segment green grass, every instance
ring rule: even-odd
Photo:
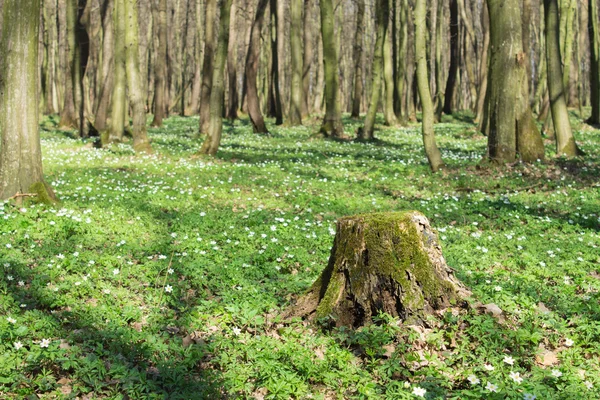
[[[552,143],[547,143],[548,162],[487,170],[476,167],[485,152],[485,139],[476,133],[467,116],[456,116],[435,127],[448,170],[432,176],[422,150],[419,126],[381,129],[375,144],[344,143],[309,139],[318,126],[282,128],[271,125],[272,137],[255,136],[247,119],[226,124],[224,141],[216,159],[193,158],[202,141],[194,140],[197,118],[170,118],[162,129],[150,129],[155,155],[135,156],[128,144],[101,151],[56,130],[52,118],[41,123],[45,174],[62,201],[58,207],[0,204],[0,397],[21,399],[37,393],[42,398],[131,399],[263,398],[292,399],[409,399],[416,388],[426,389],[427,399],[522,399],[528,393],[540,399],[600,399],[600,133],[594,130],[576,131],[577,139],[588,156],[578,160],[554,159]],[[327,330],[298,321],[283,321],[277,314],[316,279],[328,260],[337,217],[359,213],[408,209],[423,211],[438,230],[447,262],[472,292],[473,309],[442,313],[427,330],[404,326],[382,314],[377,323],[359,330]],[[497,305],[505,312],[502,321],[477,310],[476,303]],[[541,365],[543,350],[556,357],[554,365]],[[350,134],[360,123],[347,119],[346,128]]]

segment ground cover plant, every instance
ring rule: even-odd
[[[313,139],[319,121],[306,121],[303,127],[285,128],[269,124],[270,137],[253,134],[248,118],[226,123],[224,140],[216,158],[195,157],[202,141],[195,139],[198,118],[171,118],[149,132],[155,154],[136,156],[128,143],[101,149],[56,129],[56,120],[50,116],[41,122],[45,175],[62,202],[56,206],[0,202],[0,398],[17,398],[152,399],[228,398],[287,399],[405,399],[423,397],[430,399],[592,399],[600,397],[600,157],[600,134],[573,117],[577,140],[587,156],[573,159],[554,158],[552,142],[545,143],[548,162],[480,168],[487,140],[476,132],[468,115],[456,115],[434,127],[447,170],[431,175],[417,124],[404,128],[381,128],[374,144]],[[337,217],[359,213],[409,209],[422,211],[439,233],[446,260],[473,293],[470,310],[450,309],[432,319],[428,328],[408,327],[383,314],[375,324],[354,331],[283,320],[278,313],[310,286],[328,261]],[[345,119],[345,130],[354,132],[361,122]]]

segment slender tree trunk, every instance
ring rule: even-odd
[[[588,23],[588,27],[590,47],[590,59],[591,63],[590,68],[590,88],[591,116],[588,120],[588,123],[596,125],[600,124],[600,36],[598,4],[597,0],[588,0],[588,10],[589,14]]]
[[[162,120],[166,117],[167,109],[167,100],[166,96],[167,84],[167,64],[167,0],[153,0],[153,10],[154,18],[158,33],[158,47],[156,50],[156,60],[154,72],[155,77],[154,80],[155,87],[154,92],[154,117],[151,126],[158,127],[162,126]]]
[[[576,11],[576,5],[574,0],[561,0],[560,13],[561,19],[564,19],[564,36],[560,36],[562,43],[562,49],[561,53],[562,57],[562,67],[563,73],[562,75],[563,87],[565,91],[565,100],[567,104],[570,104],[569,91],[570,93],[570,77],[573,49],[574,35],[573,24]]]
[[[270,0],[259,0],[254,20],[251,28],[250,41],[247,54],[245,71],[247,107],[251,122],[256,133],[268,133],[260,107],[257,84],[258,67],[260,55],[260,43],[262,27],[266,8]]]
[[[303,67],[302,46],[302,18],[303,0],[291,0],[291,23],[290,40],[291,62],[292,77],[290,91],[290,104],[287,123],[291,126],[302,125],[302,112],[303,96],[302,71]]]
[[[66,3],[67,42],[66,40],[67,48],[66,53],[68,56],[67,70],[66,71],[64,103],[60,115],[59,127],[64,128],[78,128],[78,122],[75,97],[78,84],[76,79],[79,75],[78,70],[78,48],[76,31],[77,17],[77,0],[67,0]]]
[[[232,0],[222,0],[220,8],[221,12],[219,22],[219,29],[218,42],[212,79],[212,86],[210,102],[210,117],[208,126],[207,135],[199,152],[202,154],[212,155],[216,154],[220,145],[223,125],[222,117],[224,94],[224,72],[227,55],[229,40],[230,10],[231,10]]]
[[[490,39],[489,26],[489,16],[486,3],[482,5],[483,10],[482,15],[482,26],[484,38],[483,39],[483,45],[481,54],[480,67],[479,88],[477,98],[477,111],[474,123],[479,123],[484,121],[484,114],[485,100],[487,92],[488,80],[488,60]],[[482,132],[484,131],[482,124],[478,128]]]
[[[408,117],[408,106],[407,97],[405,93],[406,86],[406,81],[407,61],[409,60],[408,53],[408,21],[409,9],[408,0],[401,0],[400,19],[400,39],[399,52],[401,61],[399,63],[398,75],[396,84],[399,95],[401,99],[399,106],[399,110],[397,110],[397,115],[402,124],[406,124]]]
[[[304,0],[304,12],[303,21],[304,25],[303,40],[304,47],[302,79],[303,84],[302,109],[302,117],[308,117],[310,113],[309,101],[310,95],[311,67],[314,58],[313,41],[312,31],[313,27],[312,4],[312,0]]]
[[[229,45],[227,61],[228,81],[228,102],[226,116],[228,119],[233,120],[238,118],[239,99],[237,85],[237,49],[238,45],[236,40],[231,40]],[[230,21],[230,37],[237,39],[237,7],[232,3]]]
[[[394,67],[392,57],[392,49],[391,36],[388,28],[386,30],[383,45],[383,78],[385,86],[385,97],[383,103],[385,124],[388,126],[392,126],[398,124],[394,110],[394,78],[393,80]],[[389,4],[388,5],[388,20],[389,18]],[[385,1],[389,2],[389,0]]]
[[[444,8],[444,1],[439,0],[437,6],[437,20],[439,25],[436,31],[435,56],[435,69],[436,91],[434,106],[435,121],[441,121],[443,111],[444,99],[443,73],[442,60],[442,53],[444,36],[443,36]]]
[[[126,20],[125,35],[126,71],[128,91],[130,103],[132,110],[133,132],[133,147],[136,152],[151,152],[150,142],[147,136],[146,121],[145,94],[140,72],[138,43],[139,37],[138,31],[137,0],[125,0],[125,16]]]
[[[417,64],[417,70],[416,70],[419,95],[422,107],[422,132],[425,151],[431,168],[434,173],[443,167],[443,163],[440,152],[435,141],[434,128],[434,110],[429,87],[427,66],[426,37],[426,15],[427,13],[426,0],[416,0],[414,13],[415,23],[415,56]]]
[[[514,29],[515,20],[521,23],[521,12],[519,0],[487,0],[490,19],[490,36],[491,56],[488,75],[489,83],[488,89],[489,93],[486,104],[489,121],[488,150],[488,156],[493,162],[502,163],[515,161],[518,151],[523,161],[530,162],[544,158],[544,150],[542,140],[533,119],[530,108],[525,64],[528,58],[522,51],[522,29]]]
[[[279,36],[279,21],[277,9],[277,0],[270,0],[271,30],[271,57],[272,61],[271,70],[271,90],[273,102],[272,103],[272,108],[269,115],[276,118],[276,125],[280,125],[283,124],[283,113],[281,95],[279,57],[280,55],[279,50],[281,38]]]
[[[522,25],[522,35],[523,51],[526,56],[529,61],[532,57],[531,46],[531,31],[532,19],[531,0],[523,0]],[[531,62],[527,62],[526,67],[526,74],[528,81],[532,79]]]
[[[323,50],[325,85],[326,113],[321,127],[320,132],[326,136],[338,138],[344,136],[344,130],[341,118],[339,90],[338,56],[335,44],[334,25],[334,10],[332,0],[320,0],[321,25]]]
[[[124,0],[114,0],[114,11],[113,15],[115,27],[114,53],[114,73],[112,93],[110,125],[107,132],[101,136],[103,146],[113,143],[117,143],[122,141],[127,118],[126,107],[127,109],[126,92],[126,77],[125,64],[126,60],[125,49],[125,19]]]
[[[212,87],[212,77],[214,70],[213,62],[215,47],[215,31],[214,22],[217,17],[217,0],[207,0],[205,14],[205,37],[204,58],[202,72],[202,86],[200,102],[200,118],[199,133],[203,134],[207,133],[209,125],[211,112],[210,110]]]
[[[104,0],[101,8],[103,36],[102,45],[102,60],[98,80],[98,89],[94,123],[96,129],[100,132],[104,132],[107,128],[108,112],[110,105],[111,94],[113,90],[113,67],[115,67],[114,56],[114,50],[115,46],[114,37],[114,17],[113,13],[114,7],[114,0]]]
[[[203,52],[202,43],[204,42],[203,38],[204,14],[202,11],[202,5],[205,0],[196,0],[196,13],[197,17],[196,30],[195,59],[196,59],[193,83],[192,84],[192,91],[190,101],[189,109],[186,115],[193,115],[198,113],[202,86],[202,64],[200,61],[203,57]]]
[[[365,2],[364,0],[356,0],[357,6],[356,30],[354,40],[354,51],[353,55],[354,61],[354,90],[351,116],[357,119],[360,115],[361,103],[364,89],[363,82],[363,57],[364,35],[364,28]]]
[[[453,101],[455,92],[460,54],[459,47],[459,12],[457,0],[450,0],[450,67],[445,90],[445,98],[443,112],[447,114],[452,114],[453,110]]]
[[[389,0],[377,0],[375,8],[376,10],[376,39],[373,57],[372,70],[372,75],[371,96],[369,105],[365,119],[364,125],[357,133],[357,140],[364,141],[370,141],[375,139],[374,133],[374,129],[377,111],[379,106],[381,90],[381,86],[383,78],[383,70],[384,42],[386,38],[387,24],[389,17]]]
[[[557,155],[564,155],[568,157],[576,157],[579,153],[571,128],[566,102],[561,64],[558,7],[557,0],[544,0],[545,31],[546,49],[546,59],[548,71],[548,85],[553,123],[555,132],[557,149]]]
[[[38,120],[39,116],[38,110],[38,60],[39,32],[41,0],[4,0],[2,8],[2,41],[0,41],[0,70],[2,74],[0,81],[0,200],[5,200],[19,193],[36,193],[39,201],[52,202],[54,195],[50,187],[44,182]]]

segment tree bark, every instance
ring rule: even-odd
[[[72,128],[78,128],[78,113],[76,107],[76,93],[78,86],[79,68],[77,35],[76,31],[77,27],[77,4],[78,0],[66,0],[66,35],[67,39],[66,43],[67,47],[66,52],[68,58],[65,83],[64,102],[60,115],[59,127],[67,129]]]
[[[374,130],[376,115],[379,106],[381,91],[381,86],[383,78],[383,70],[384,42],[386,38],[387,24],[389,17],[389,0],[377,0],[375,8],[376,10],[376,39],[373,57],[372,70],[372,75],[371,96],[368,110],[365,119],[364,125],[357,133],[357,140],[362,141],[371,141],[375,139]]]
[[[239,99],[237,85],[237,49],[238,45],[236,40],[231,40],[229,45],[227,61],[228,81],[228,101],[226,115],[227,119],[233,120],[238,118]],[[237,7],[232,3],[230,21],[230,38],[237,38]]]
[[[302,125],[302,112],[303,96],[302,71],[303,67],[302,46],[302,18],[303,0],[291,0],[290,13],[291,24],[290,37],[291,66],[292,78],[290,81],[290,104],[287,124],[293,126]]]
[[[590,68],[590,90],[591,116],[588,120],[588,123],[596,125],[600,125],[600,34],[598,4],[597,0],[588,0],[588,10],[589,14],[588,23],[588,27],[590,47],[590,59],[591,63]]]
[[[338,57],[337,50],[335,43],[334,26],[334,10],[332,0],[320,0],[321,26],[323,49],[324,68],[325,80],[325,95],[326,111],[320,131],[325,136],[336,138],[340,138],[344,136],[344,130],[341,118],[339,91]]]
[[[120,143],[123,139],[124,128],[127,120],[126,81],[126,77],[125,64],[126,60],[125,49],[125,17],[124,0],[114,0],[114,10],[113,15],[115,27],[114,53],[114,73],[111,106],[111,116],[108,131],[101,135],[103,146],[113,143]]]
[[[488,78],[489,82],[489,94],[486,104],[489,121],[488,150],[488,157],[495,163],[505,163],[515,161],[518,151],[523,161],[530,162],[544,158],[543,142],[534,122],[529,104],[529,99],[525,64],[528,60],[522,49],[522,30],[514,28],[515,21],[521,24],[521,12],[519,0],[487,0],[490,19],[490,31],[491,55]]]
[[[4,0],[2,8],[2,41],[0,41],[0,70],[3,74],[0,78],[0,200],[5,200],[17,194],[28,193],[35,193],[39,202],[53,202],[55,198],[51,188],[44,180],[39,132],[38,85],[38,70],[39,30],[41,6],[41,0]]]
[[[102,61],[99,69],[97,101],[96,102],[94,123],[97,130],[102,133],[107,129],[108,112],[110,105],[111,94],[113,90],[113,67],[116,68],[114,58],[115,41],[114,34],[114,0],[104,0],[101,7],[103,37],[102,44]]]
[[[426,0],[417,0],[414,13],[415,23],[415,50],[417,82],[422,108],[422,133],[425,151],[432,171],[436,172],[444,166],[441,155],[436,143],[434,131],[434,112],[428,80],[427,59],[426,44],[427,40],[426,35],[426,15],[427,13]]]
[[[364,26],[365,0],[356,0],[357,11],[356,24],[356,28],[354,40],[354,51],[353,55],[354,61],[354,88],[352,108],[351,117],[356,118],[360,116],[361,103],[364,89],[363,80],[363,57],[364,35]]]
[[[166,83],[167,79],[167,0],[153,0],[153,13],[158,35],[158,47],[156,50],[156,59],[154,73],[155,78],[154,81],[155,86],[154,93],[154,117],[151,126],[156,127],[162,126],[163,120],[167,114],[167,100],[166,95],[167,87]]]
[[[383,46],[383,78],[385,86],[385,95],[383,103],[385,125],[389,126],[393,126],[397,124],[396,116],[394,110],[394,89],[395,85],[393,76],[394,70],[392,55],[392,50],[391,35],[389,31],[389,24],[387,29],[385,31]],[[387,0],[388,4],[388,20],[389,18],[389,0]],[[390,23],[385,20],[386,25]]]
[[[489,25],[489,14],[487,8],[487,4],[484,2],[482,6],[483,10],[482,15],[483,43],[481,54],[480,67],[479,88],[477,98],[477,110],[474,122],[479,124],[479,129],[482,133],[484,131],[483,126],[485,120],[484,115],[485,100],[487,92],[488,82],[488,62],[490,38]]]
[[[246,87],[246,99],[249,116],[255,133],[268,133],[260,107],[260,103],[258,95],[257,80],[258,68],[260,53],[260,39],[265,12],[269,0],[259,0],[254,20],[251,28],[250,41],[247,54],[245,71]]]
[[[343,218],[337,221],[337,230],[328,265],[306,294],[299,299],[286,313],[286,317],[306,317],[310,319],[332,318],[332,325],[338,326],[358,327],[372,323],[377,313],[384,312],[409,324],[424,324],[428,314],[461,301],[470,294],[455,277],[452,270],[445,262],[436,234],[425,216],[415,211],[400,213],[374,213]]]
[[[568,157],[574,157],[578,155],[578,149],[572,132],[566,103],[561,63],[558,8],[557,0],[544,0],[545,31],[547,72],[551,111],[556,140],[556,147],[557,155],[564,155]]]
[[[221,12],[219,20],[219,31],[214,68],[212,72],[212,86],[210,102],[210,117],[208,125],[207,135],[199,152],[199,153],[214,156],[217,152],[220,145],[223,125],[222,116],[223,112],[224,86],[224,72],[227,55],[229,40],[230,10],[231,10],[232,0],[222,0],[220,8]]]
[[[445,90],[445,98],[443,112],[447,114],[452,114],[453,110],[453,103],[454,99],[460,54],[459,49],[459,12],[457,0],[450,0],[450,67]]]
[[[304,49],[303,60],[302,82],[303,86],[302,107],[302,117],[308,117],[310,114],[309,97],[310,99],[311,66],[314,56],[312,29],[313,29],[312,0],[304,0],[304,12],[303,21],[304,25],[303,40]]]
[[[214,22],[217,17],[217,0],[207,0],[205,14],[205,37],[204,56],[202,72],[202,86],[200,102],[200,115],[199,134],[206,134],[208,130],[211,112],[210,110],[212,87],[212,79],[214,68],[213,64],[215,47],[215,31]]]

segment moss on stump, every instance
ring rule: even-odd
[[[452,270],[447,266],[435,233],[424,215],[415,211],[404,212],[367,214],[341,218],[337,223],[337,232],[328,265],[319,278],[288,312],[288,316],[315,318],[332,317],[336,326],[360,326],[370,323],[377,313],[384,312],[412,324],[423,323],[425,315],[454,304],[469,293],[454,276]]]

